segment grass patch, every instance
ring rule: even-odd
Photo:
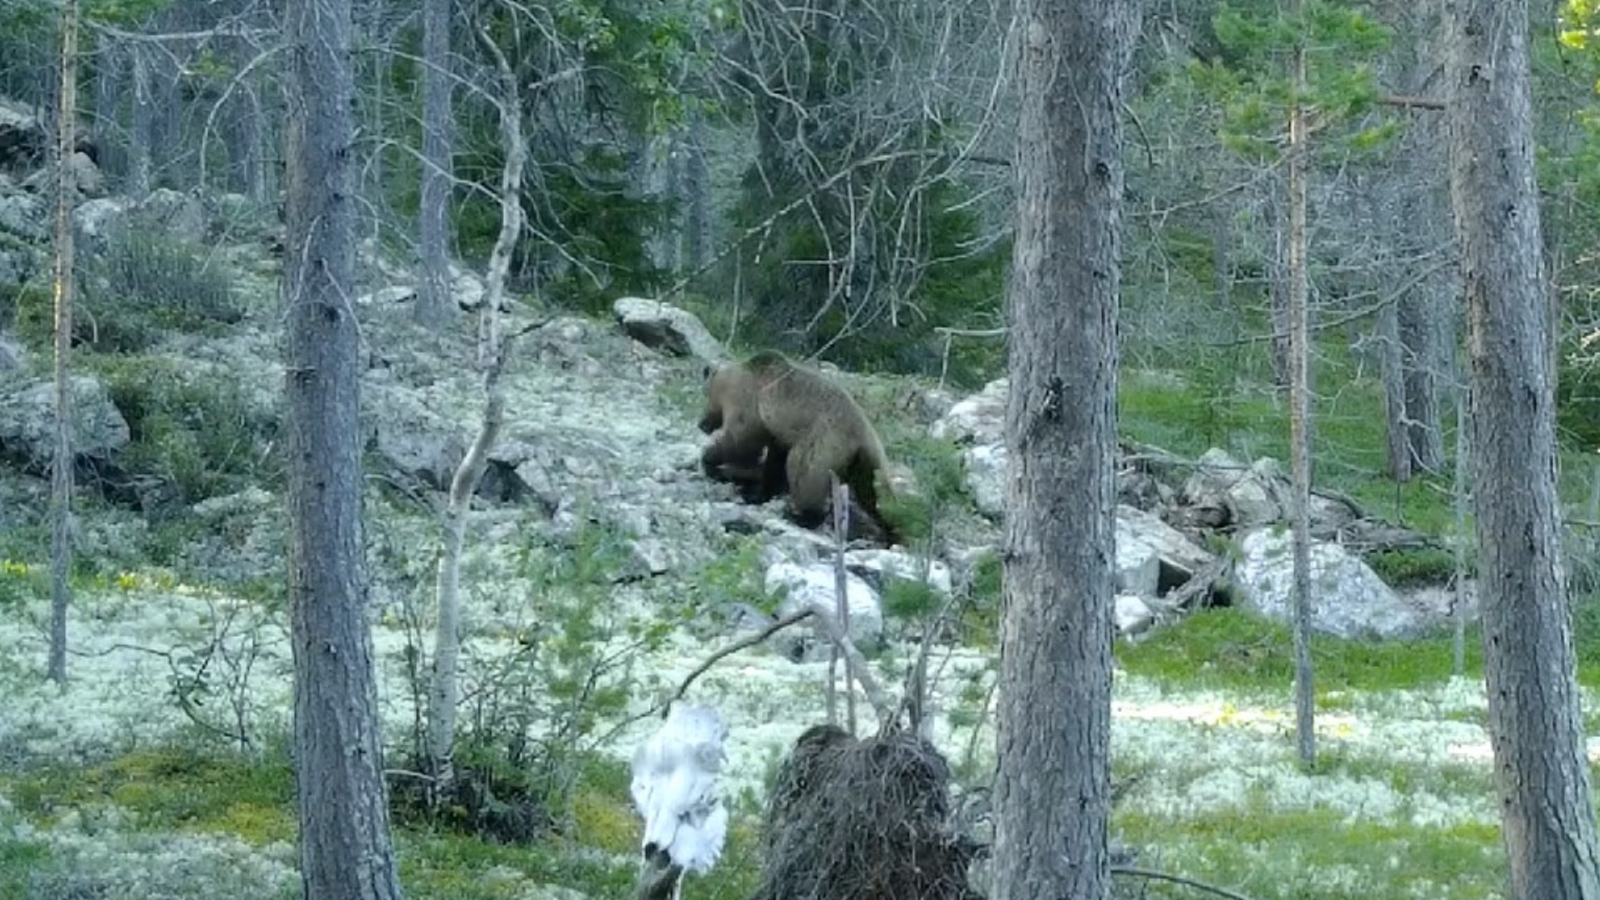
[[[528,882],[570,889],[590,897],[628,897],[636,878],[637,822],[631,840],[622,849],[598,848],[577,839],[555,838],[526,847],[496,844],[457,834],[406,829],[397,829],[402,879],[408,897],[423,900],[509,900],[528,896]],[[734,815],[722,858],[709,874],[687,877],[685,892],[700,900],[744,900],[755,891],[759,869],[759,836],[756,819],[750,815]]]
[[[279,757],[257,762],[242,756],[180,747],[170,747],[125,755],[100,764],[84,767],[50,766],[0,781],[0,790],[11,797],[18,811],[46,824],[68,810],[111,804],[126,810],[146,828],[230,833],[254,845],[293,839],[296,831],[293,778],[288,758]]]
[[[1504,886],[1504,861],[1497,826],[1470,823],[1441,829],[1353,820],[1328,809],[1276,810],[1263,798],[1252,798],[1252,802],[1183,821],[1139,814],[1117,814],[1113,826],[1128,842],[1153,848],[1145,864],[1229,888],[1261,900],[1347,900],[1351,897],[1450,897],[1459,900],[1498,898]],[[1190,896],[1165,887],[1151,889],[1150,897]]]
[[[48,846],[40,842],[13,837],[6,828],[0,831],[0,897],[13,898],[31,897],[35,872],[51,866],[52,854]]]
[[[1128,671],[1173,687],[1253,691],[1282,690],[1293,679],[1292,638],[1288,628],[1241,609],[1205,609],[1157,631],[1144,641],[1118,647],[1118,663]],[[1374,691],[1408,688],[1449,678],[1454,661],[1451,637],[1377,643],[1349,641],[1316,634],[1311,642],[1316,688],[1320,692],[1357,690]],[[1475,631],[1467,639],[1467,676],[1477,678],[1482,674],[1481,643]]]

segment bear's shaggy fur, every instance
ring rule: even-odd
[[[747,502],[761,502],[787,492],[789,517],[804,527],[815,528],[826,520],[831,510],[831,484],[833,475],[850,488],[852,502],[865,516],[852,515],[852,533],[894,542],[894,534],[879,512],[879,478],[887,476],[887,458],[875,429],[849,394],[816,371],[796,364],[777,352],[762,352],[741,363],[726,363],[706,368],[706,407],[698,428],[714,437],[702,454],[702,467],[709,477],[736,483]]]

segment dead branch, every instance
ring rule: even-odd
[[[802,609],[770,624],[755,634],[740,639],[716,651],[686,676],[678,688],[667,701],[660,705],[663,717],[671,702],[682,699],[693,682],[720,660],[738,651],[760,643],[777,632],[814,615],[815,611],[811,609]]]
[[[1445,101],[1441,99],[1418,96],[1394,95],[1385,95],[1378,98],[1377,102],[1382,105],[1411,109],[1421,109],[1441,111],[1445,109]]]

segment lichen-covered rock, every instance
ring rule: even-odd
[[[1381,580],[1366,563],[1337,544],[1313,541],[1310,550],[1313,627],[1315,631],[1347,639],[1391,639],[1416,637],[1442,623],[1424,605],[1401,596]],[[1234,575],[1239,605],[1274,619],[1292,623],[1293,558],[1291,533],[1283,529],[1260,529],[1245,536]]]
[[[19,461],[30,471],[47,471],[55,453],[54,419],[55,415],[54,385],[49,380],[27,384],[0,396],[0,452]],[[71,428],[70,441],[74,456],[80,459],[109,460],[130,441],[129,425],[111,399],[106,387],[99,379],[89,376],[73,376],[69,381],[71,393]]]
[[[613,313],[625,333],[644,344],[676,356],[693,356],[709,363],[727,358],[727,353],[696,316],[685,310],[660,301],[634,297],[622,297],[613,303]]]

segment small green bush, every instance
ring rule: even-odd
[[[1422,584],[1436,584],[1448,582],[1454,575],[1455,563],[1451,552],[1442,548],[1426,547],[1382,550],[1366,555],[1366,562],[1383,581],[1392,587],[1403,587]]]
[[[263,452],[277,430],[277,420],[252,409],[240,379],[195,375],[175,359],[155,356],[90,356],[84,359],[105,382],[112,400],[129,424],[131,443],[123,452],[120,462],[131,474],[153,476],[176,488],[184,503],[235,492],[250,484],[275,481],[278,471],[275,457]]]
[[[914,542],[928,537],[940,515],[965,498],[964,469],[958,449],[948,441],[920,437],[898,443],[891,452],[893,459],[911,469],[915,477],[917,489],[915,494],[886,493],[880,500],[881,513],[900,531],[903,538]]]
[[[48,596],[48,584],[45,573],[39,567],[8,558],[0,558],[0,612],[23,610],[31,602]]]
[[[884,609],[890,616],[907,621],[920,621],[937,613],[942,605],[942,596],[927,582],[893,577],[886,583],[883,593]]]
[[[241,320],[244,310],[233,294],[226,270],[201,258],[190,244],[132,230],[111,236],[104,252],[82,260],[77,272],[72,334],[75,344],[100,352],[135,353],[147,350],[167,331],[204,332]],[[17,307],[18,330],[30,346],[48,346],[54,327],[53,302],[42,302],[30,293]]]

